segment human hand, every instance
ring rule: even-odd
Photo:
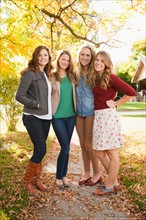
[[[116,106],[114,101],[113,100],[110,100],[106,101],[107,106],[111,108],[116,109]]]

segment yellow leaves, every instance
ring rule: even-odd
[[[129,10],[137,13],[144,14],[146,11],[146,2],[143,0],[134,0],[124,1],[118,0],[117,2],[124,8],[128,11]]]

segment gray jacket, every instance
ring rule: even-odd
[[[30,70],[29,70],[24,73],[24,74],[21,78],[21,79],[16,95],[16,100],[19,102],[24,105],[23,111],[27,113],[40,115],[44,115],[48,113],[48,88],[46,80],[43,72],[34,72]]]

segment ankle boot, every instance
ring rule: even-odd
[[[38,166],[38,164],[31,161],[30,160],[26,169],[26,172],[24,178],[24,185],[27,190],[31,193],[35,194],[39,194],[39,191],[34,187],[33,182],[34,176],[36,175],[36,171]]]
[[[44,191],[48,189],[46,185],[45,187],[44,183],[43,185],[40,178],[42,169],[42,163],[41,161],[38,165],[36,172],[36,174],[34,178],[34,185],[38,187],[40,190]]]

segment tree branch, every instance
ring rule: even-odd
[[[75,33],[73,29],[58,15],[53,14],[50,12],[44,9],[41,9],[42,12],[50,17],[52,17],[60,21],[70,32],[73,36],[81,40],[86,41],[93,44],[98,48],[102,43],[98,43],[87,38],[88,37],[83,37]]]

